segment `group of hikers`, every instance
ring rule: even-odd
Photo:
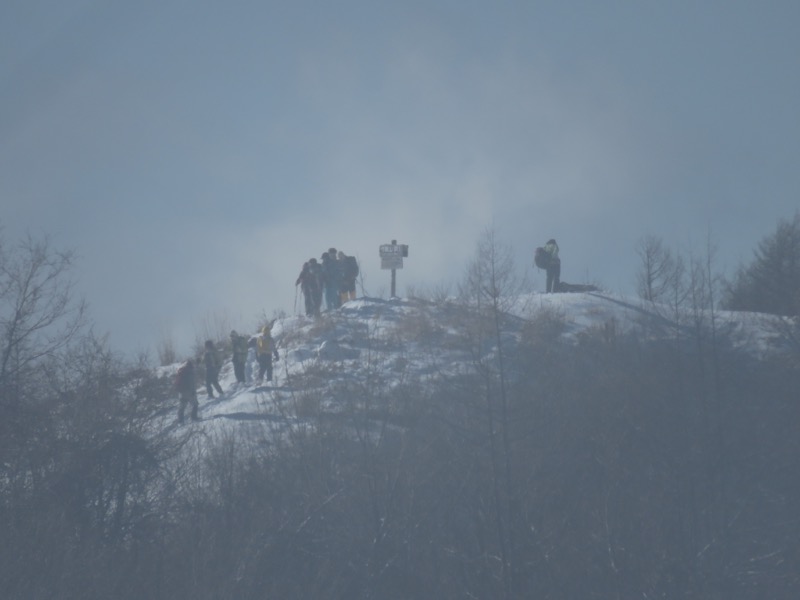
[[[356,298],[356,283],[359,273],[359,268],[356,258],[332,248],[321,254],[320,263],[314,257],[305,262],[295,283],[303,292],[306,316],[320,316],[323,295],[327,310],[335,310],[344,303]],[[237,384],[246,384],[254,381],[253,366],[255,362],[258,366],[257,381],[273,381],[273,362],[280,359],[271,331],[274,321],[263,326],[258,335],[249,337],[232,330],[230,334],[233,367]],[[186,406],[191,404],[191,419],[198,420],[199,405],[197,397],[194,363],[190,358],[181,366],[176,375],[175,388],[179,394],[178,421],[183,424]],[[558,243],[551,238],[545,245],[536,249],[534,256],[534,265],[546,271],[546,293],[559,292],[561,285],[560,278],[561,266]],[[204,346],[203,359],[206,389],[209,399],[214,399],[214,390],[222,397],[223,391],[219,382],[219,375],[222,363],[212,340],[207,340]]]
[[[306,316],[319,316],[322,306],[323,294],[327,310],[333,310],[339,308],[343,303],[356,298],[356,282],[360,271],[355,257],[347,255],[343,252],[332,247],[321,255],[320,262],[314,257],[305,262],[295,284],[299,285],[304,297]]]
[[[271,332],[273,322],[264,325],[259,334],[251,337],[239,334],[235,329],[230,332],[232,361],[237,384],[246,384],[255,381],[273,381],[273,361],[279,361],[279,354]],[[179,395],[178,421],[183,424],[186,406],[191,405],[191,420],[199,420],[199,403],[197,397],[197,387],[193,360],[189,359],[178,370],[175,377],[174,386]],[[214,391],[221,397],[224,393],[219,382],[219,375],[222,363],[213,341],[206,340],[202,359],[205,369],[205,381],[207,394],[209,399],[215,398]],[[258,375],[254,376],[254,363],[258,364]]]
[[[327,310],[338,309],[343,303],[356,298],[356,283],[359,273],[359,267],[356,258],[332,247],[321,255],[320,262],[312,258],[305,263],[295,285],[300,285],[305,301],[305,311],[307,316],[319,316],[324,295]],[[232,330],[230,334],[233,370],[238,384],[247,384],[256,381],[273,381],[273,362],[280,359],[271,331],[274,321],[263,327],[258,335],[249,337]],[[191,418],[197,421],[199,408],[194,360],[189,359],[178,369],[173,386],[179,395],[178,421],[183,424],[187,405],[191,407]],[[212,340],[207,340],[204,345],[203,362],[208,399],[215,398],[214,391],[220,396],[224,394],[218,379],[222,363]],[[254,363],[258,365],[258,375],[253,374]]]

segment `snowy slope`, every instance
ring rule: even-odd
[[[333,414],[341,409],[349,386],[370,386],[385,393],[404,385],[425,385],[439,377],[467,371],[473,358],[464,347],[460,332],[461,327],[471,316],[467,309],[453,302],[435,303],[417,299],[394,299],[360,298],[316,320],[303,316],[286,317],[275,322],[273,330],[281,358],[275,365],[274,382],[238,385],[228,356],[219,379],[225,393],[221,398],[207,399],[204,386],[198,388],[201,422],[183,426],[200,428],[210,434],[221,433],[232,427],[262,431],[265,423],[278,429],[302,422],[309,410],[307,398],[314,395],[319,399],[313,410]],[[655,339],[690,333],[700,317],[708,327],[712,314],[676,313],[667,307],[645,304],[638,300],[601,293],[543,294],[534,293],[508,301],[508,318],[504,323],[504,339],[512,353],[516,337],[528,320],[548,313],[564,321],[563,337],[578,344],[584,332],[601,329],[619,335],[632,335]],[[719,312],[713,314],[718,333],[729,337],[744,350],[758,357],[780,349],[781,318],[750,313]],[[495,349],[488,345],[482,351],[490,354]]]

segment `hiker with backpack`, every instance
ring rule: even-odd
[[[535,265],[540,268],[545,269],[546,273],[546,293],[558,292],[560,284],[560,278],[561,264],[559,256],[559,248],[555,239],[551,239],[542,247],[536,248],[534,259]]]
[[[339,307],[340,303],[340,299],[339,292],[341,283],[341,274],[337,259],[336,248],[331,248],[321,256],[322,264],[322,271],[324,286],[326,308],[330,311]]]
[[[338,251],[338,260],[342,272],[340,288],[340,304],[343,304],[349,300],[355,300],[356,296],[356,283],[359,273],[359,267],[355,257],[346,255],[343,251]]]
[[[261,333],[257,339],[257,358],[259,366],[259,373],[258,377],[259,381],[263,381],[265,373],[267,381],[272,381],[273,373],[273,355],[276,362],[279,360],[279,356],[274,339],[272,338],[271,331],[272,322],[263,327]]]
[[[320,268],[315,258],[312,258],[303,265],[301,272],[296,281],[296,286],[300,285],[304,297],[305,307],[305,314],[308,316],[315,316],[319,315],[319,300],[321,300],[321,291],[322,281]]]
[[[312,282],[311,291],[313,299],[314,316],[320,316],[324,286],[324,278],[322,268],[320,264],[314,257],[309,260],[309,271]]]
[[[248,350],[247,343],[247,338],[234,330],[232,330],[230,334],[232,354],[232,362],[237,383],[246,383],[245,366]]]
[[[199,406],[196,390],[196,385],[193,360],[189,359],[180,367],[176,374],[174,382],[174,389],[179,393],[179,400],[178,421],[181,425],[184,421],[184,416],[186,405],[191,403],[191,418],[196,421],[199,420],[198,412]]]
[[[203,356],[206,374],[205,380],[207,393],[209,398],[214,398],[213,390],[216,389],[219,395],[223,396],[223,391],[219,382],[218,378],[221,367],[221,362],[212,341],[208,339],[205,343],[205,348]]]

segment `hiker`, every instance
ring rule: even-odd
[[[321,274],[318,268],[319,266],[316,259],[312,258],[303,265],[301,272],[296,281],[296,286],[300,285],[304,297],[305,307],[305,312],[307,316],[315,316],[319,314],[318,295],[321,300],[321,294],[317,293],[321,290]]]
[[[247,358],[248,348],[248,342],[246,337],[239,334],[236,330],[232,330],[230,334],[232,354],[232,362],[237,383],[246,383],[245,368],[245,363]]]
[[[321,257],[326,307],[329,311],[339,307],[340,272],[336,257],[336,252],[335,248],[330,248],[328,252],[323,253]]]
[[[205,366],[206,376],[205,380],[207,393],[209,398],[214,398],[213,390],[215,389],[221,397],[223,392],[218,379],[219,372],[221,367],[221,363],[211,339],[205,342],[205,348],[203,358]]]
[[[257,337],[251,337],[247,342],[247,356],[245,366],[245,375],[246,383],[251,384],[254,379],[253,375],[254,371],[254,363],[257,363]]]
[[[194,421],[199,420],[198,414],[199,406],[197,398],[193,360],[189,359],[180,367],[175,376],[174,387],[179,394],[179,403],[178,420],[181,425],[184,421],[184,415],[186,404],[192,404],[191,417]]]
[[[338,262],[341,266],[340,303],[343,304],[349,300],[355,300],[356,296],[356,281],[359,274],[359,268],[355,257],[346,255],[343,251],[338,251]]]
[[[308,288],[310,275],[309,274],[309,264],[307,260],[303,265],[297,279],[296,278],[295,286],[300,285],[300,290],[303,294],[305,307],[305,312],[306,316],[311,316],[312,312],[312,304],[313,300],[309,289]],[[296,304],[295,306],[295,312],[296,310]]]
[[[321,309],[324,284],[324,278],[322,268],[315,258],[311,258],[309,261],[309,270],[312,283],[313,281],[311,290],[313,298],[314,315],[319,316]]]
[[[259,366],[259,373],[258,377],[259,381],[263,381],[265,373],[267,381],[272,381],[273,369],[273,355],[276,362],[279,360],[279,355],[274,341],[271,334],[271,324],[266,324],[262,329],[261,334],[257,339],[257,358]]]
[[[559,256],[559,248],[555,239],[551,239],[544,245],[544,250],[547,255],[546,272],[546,289],[547,293],[557,292],[560,285],[560,280],[561,264]]]

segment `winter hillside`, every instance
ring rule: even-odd
[[[207,399],[201,369],[197,376],[201,423],[184,426],[199,428],[212,435],[231,428],[262,432],[265,423],[277,431],[312,415],[334,415],[353,408],[354,391],[369,388],[375,397],[391,398],[395,390],[425,387],[471,371],[475,363],[497,352],[497,342],[487,338],[476,352],[465,346],[462,326],[476,317],[471,309],[452,302],[436,303],[420,299],[381,299],[364,297],[348,303],[334,313],[325,313],[317,320],[301,315],[279,319],[272,330],[281,358],[275,365],[275,381],[237,385],[229,355],[218,378],[226,394],[212,400]],[[545,318],[558,328],[561,340],[576,345],[595,335],[608,341],[612,338],[655,342],[660,340],[691,339],[697,325],[709,330],[712,316],[717,337],[730,341],[732,347],[757,359],[785,352],[786,342],[782,335],[783,318],[755,313],[673,311],[669,307],[644,303],[637,299],[592,292],[588,293],[543,294],[536,293],[509,300],[503,321],[501,338],[505,353],[513,354],[526,324]],[[179,364],[159,370],[163,376],[172,376]],[[392,416],[379,410],[383,418]],[[174,418],[173,410],[165,420]]]
[[[178,424],[179,401],[173,385],[180,363],[154,369],[143,360],[130,365],[90,335],[61,355],[19,369],[20,394],[8,396],[6,419],[2,419],[0,589],[12,599],[220,600],[309,599],[320,600],[678,598],[690,600],[788,599],[800,598],[800,402],[799,321],[753,313],[692,309],[690,292],[679,309],[605,293],[503,294],[502,268],[470,270],[457,298],[356,299],[318,317],[286,316],[271,323],[279,357],[272,381],[236,384],[230,339],[213,339],[221,358],[221,395],[206,396],[204,358],[194,356],[199,418]]]

